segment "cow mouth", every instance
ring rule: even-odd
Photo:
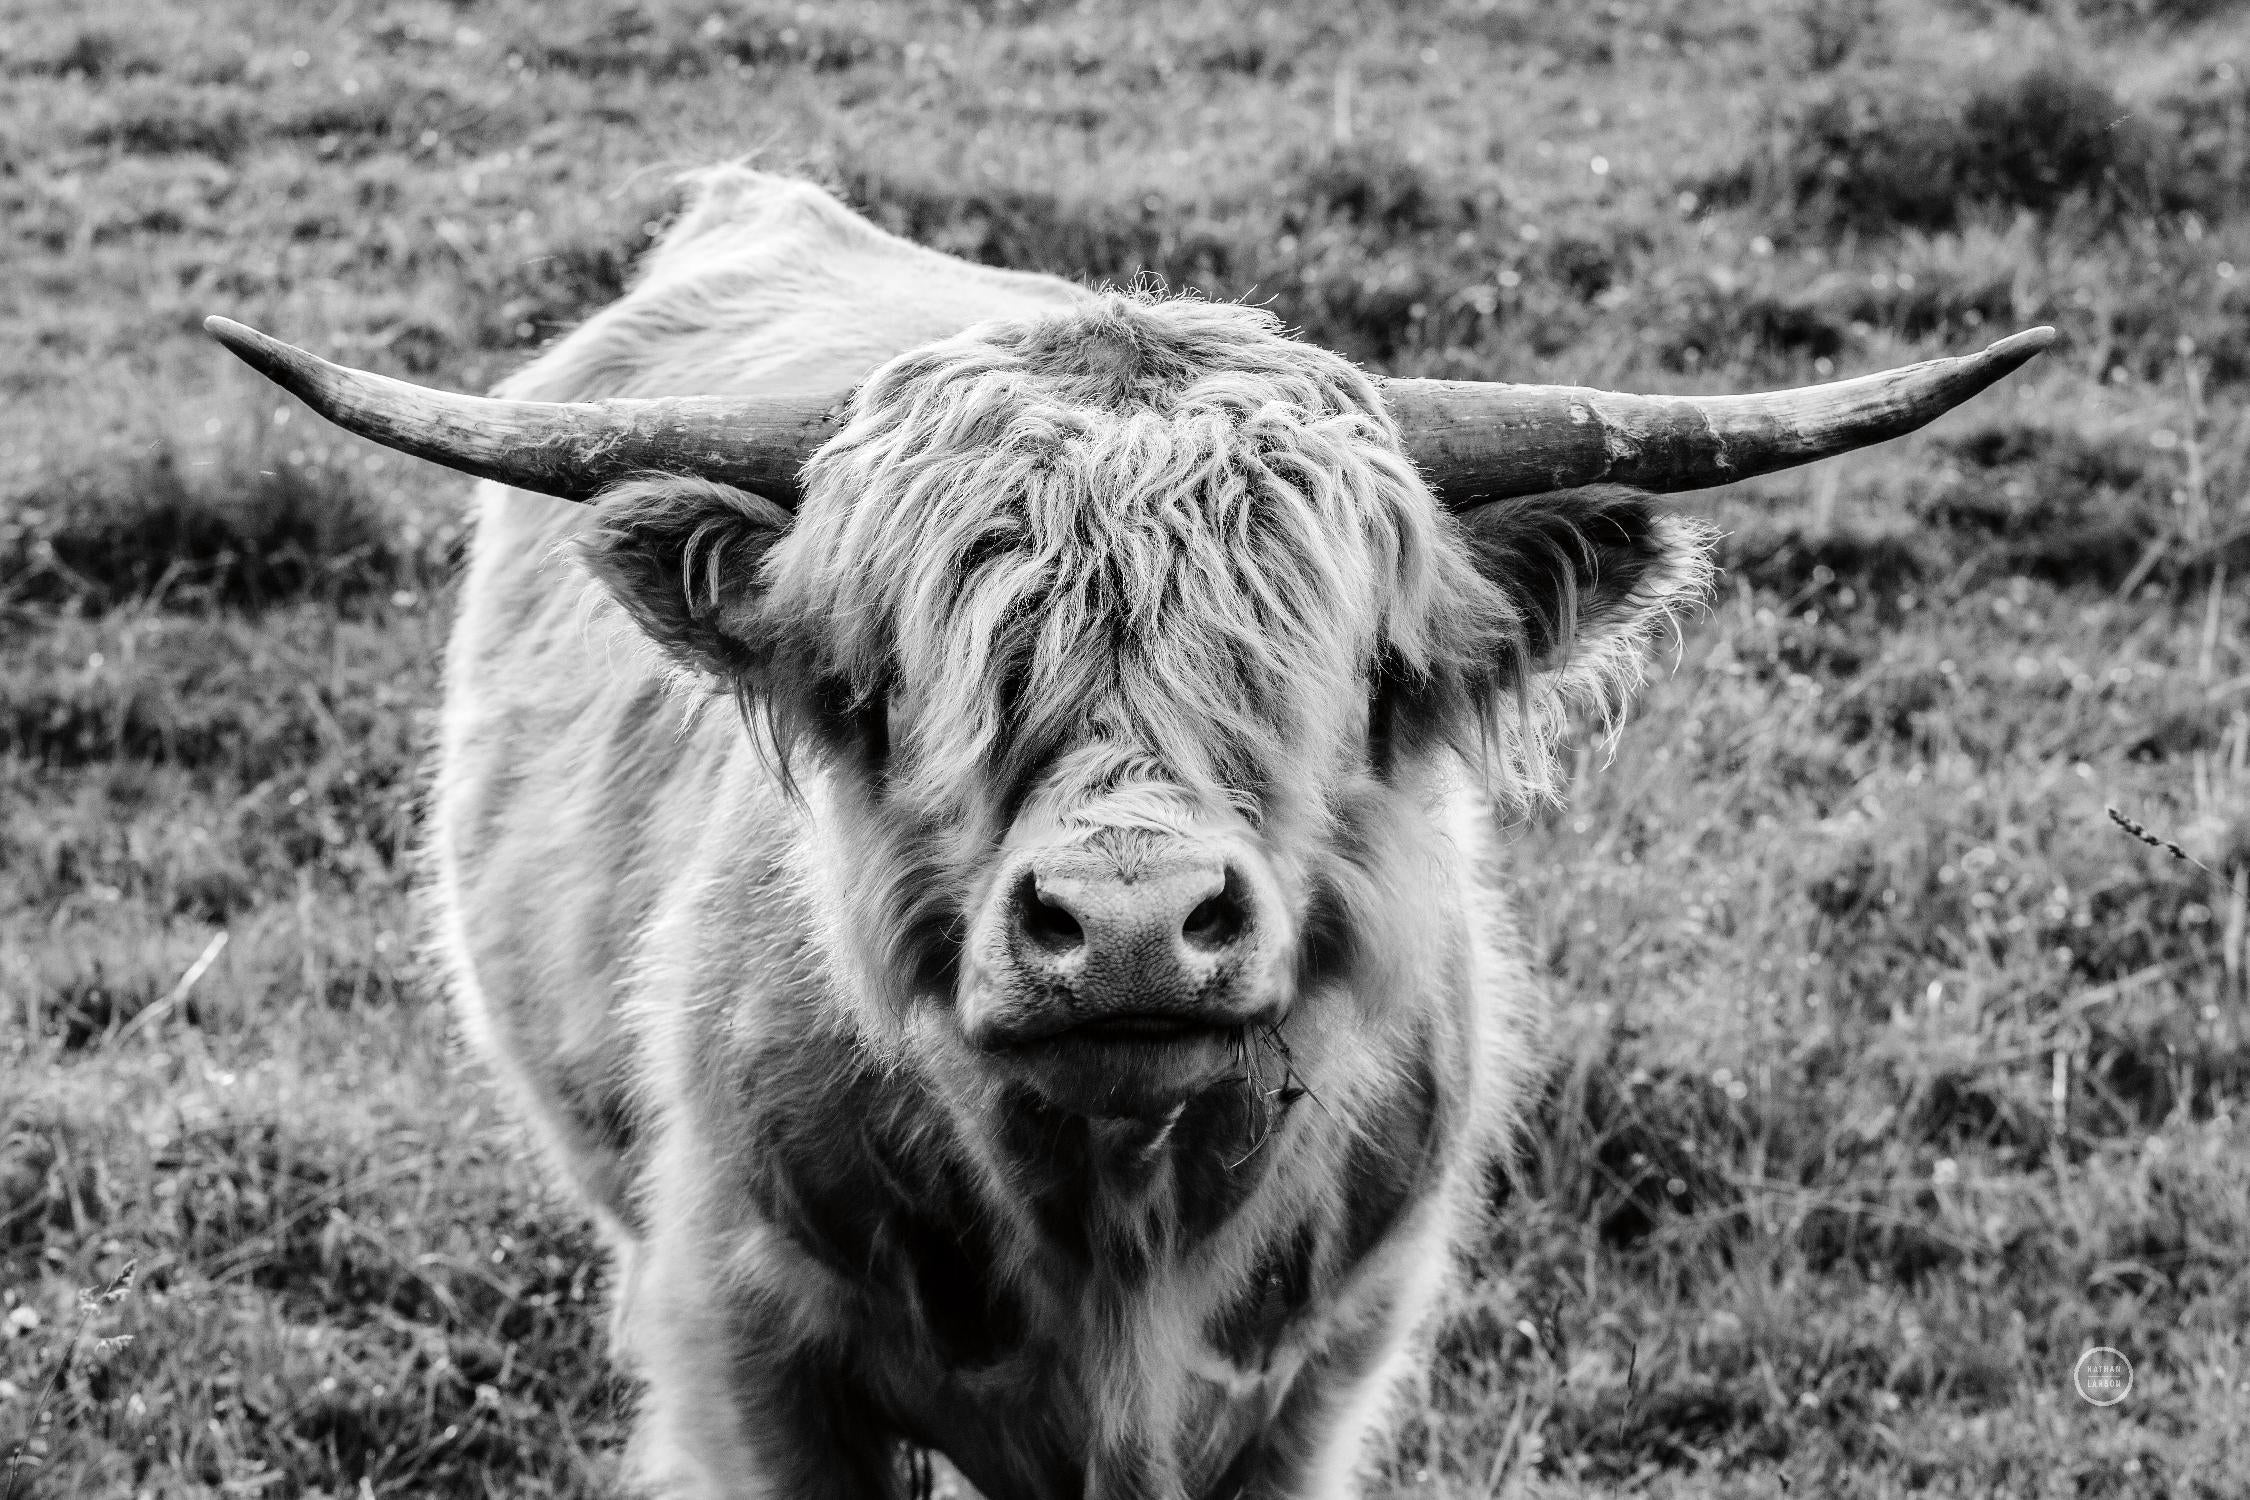
[[[1166,1008],[1139,1010],[1082,1009],[1075,997],[1045,997],[1035,1002],[991,1007],[966,1028],[972,1045],[989,1054],[1020,1055],[1065,1048],[1097,1051],[1106,1048],[1132,1049],[1238,1041],[1247,1029],[1276,1022],[1287,1007],[1269,1004],[1250,1008],[1216,1005],[1206,1009]]]
[[[1055,1107],[1090,1116],[1133,1116],[1161,1112],[1238,1074],[1237,1058],[1244,1038],[1244,1026],[1171,1015],[1120,1015],[1079,1020],[1033,1037],[1019,1037],[990,1054],[1008,1071],[1033,1087]]]
[[[1239,1026],[1221,1025],[1186,1017],[1162,1015],[1126,1015],[1089,1020],[1066,1029],[1045,1040],[1075,1040],[1098,1043],[1191,1041],[1200,1038],[1230,1038],[1241,1030]]]

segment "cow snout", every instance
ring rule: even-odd
[[[1251,858],[1221,847],[1190,842],[1122,865],[1104,850],[1075,845],[1043,849],[1022,856],[999,883],[983,968],[984,993],[964,1015],[973,1039],[986,1046],[1015,1046],[1065,1036],[1087,1041],[1161,1041],[1247,1025],[1277,1016],[1280,1004],[1271,958],[1279,915]]]
[[[1238,956],[1252,927],[1244,884],[1220,859],[1205,856],[1131,881],[1063,859],[1036,860],[1015,885],[1011,915],[1017,937],[1018,960],[1035,985],[1075,991],[1084,1010],[1120,1027],[1195,1019],[1213,984]]]

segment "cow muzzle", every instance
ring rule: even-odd
[[[1247,1028],[1279,1024],[1289,1005],[1285,962],[1290,925],[1271,870],[1255,850],[1237,840],[1140,835],[1062,843],[1016,852],[1004,862],[973,931],[960,999],[960,1024],[970,1044],[1019,1066],[1057,1103],[1077,1105],[1090,1113],[1130,1113],[1176,1101],[1227,1072]]]

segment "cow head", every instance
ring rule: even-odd
[[[598,504],[581,555],[620,605],[675,662],[735,693],[802,798],[825,955],[870,1041],[966,1097],[1022,1098],[1077,1115],[1172,1119],[1198,1098],[1287,1102],[1300,1077],[1347,1077],[1357,1059],[1401,1057],[1438,1018],[1409,1002],[1458,993],[1472,961],[1462,848],[1447,826],[1485,787],[1516,798],[1546,787],[1553,730],[1576,707],[1612,708],[1652,624],[1703,586],[1706,531],[1609,478],[1664,491],[1722,482],[1908,431],[2023,362],[2045,339],[2023,334],[1981,355],[1779,396],[1677,401],[1557,388],[1373,380],[1250,308],[1107,294],[1073,310],[982,327],[891,360],[839,407],[695,399],[563,406],[444,398],[336,368],[227,324],[229,344],[355,430],[474,472]]]
[[[809,463],[794,514],[707,481],[643,480],[605,498],[584,556],[651,637],[755,706],[799,776],[837,923],[831,950],[871,1034],[952,1050],[1074,1112],[1159,1114],[1219,1082],[1270,1081],[1354,1028],[1323,1010],[1428,991],[1457,939],[1435,810],[1466,764],[1487,768],[1510,790],[1541,780],[1560,693],[1606,698],[1651,620],[1702,585],[1703,529],[1623,492],[1582,492],[1569,503],[1500,500],[1458,519],[1419,480],[1373,381],[1343,359],[1285,337],[1269,314],[1239,306],[1108,294],[1083,309],[979,329],[891,361],[859,389],[848,421]]]

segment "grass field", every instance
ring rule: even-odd
[[[1418,1],[1392,6],[849,5],[0,0],[0,1454],[25,1444],[11,1496],[598,1495],[613,1472],[632,1392],[606,1371],[596,1247],[464,1061],[419,962],[409,898],[419,782],[466,484],[340,436],[258,384],[195,331],[220,310],[342,359],[453,388],[480,389],[621,288],[671,206],[675,171],[740,154],[821,177],[889,226],[974,259],[1263,300],[1306,334],[1387,371],[1705,392],[1813,380],[1966,349],[2040,321],[2062,331],[2050,357],[1927,433],[1872,453],[1686,501],[1725,527],[1723,580],[1612,749],[1587,736],[1568,802],[1510,830],[1526,911],[1562,1013],[1550,1092],[1441,1332],[1435,1369],[1370,1480],[1375,1495],[2239,1496],[2250,1478],[2250,993],[2244,937],[2250,851],[2250,24],[2226,0]],[[2072,1363],[2097,1343],[2133,1359],[2132,1395],[2104,1409],[2073,1394]],[[131,1261],[138,1279],[81,1321],[74,1300]],[[2112,803],[2194,858],[2137,843],[2104,816]]]

